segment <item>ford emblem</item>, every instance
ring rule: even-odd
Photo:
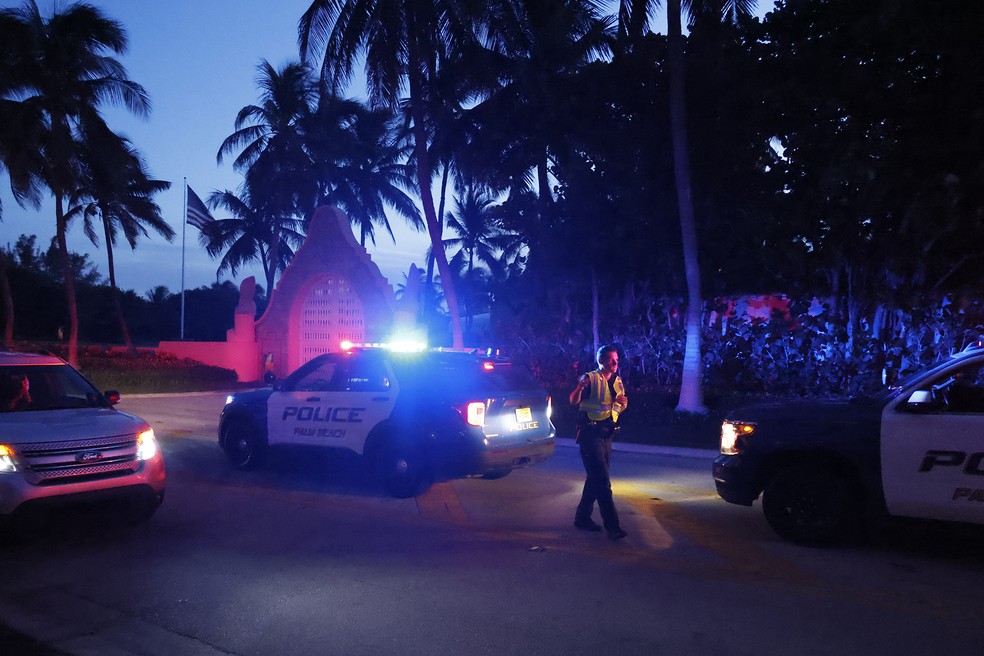
[[[90,462],[96,461],[102,459],[102,454],[97,451],[90,451],[81,453],[76,456],[76,461],[81,463]]]

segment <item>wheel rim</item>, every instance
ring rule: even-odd
[[[236,466],[244,466],[248,464],[252,457],[252,445],[248,436],[241,434],[243,429],[239,428],[230,432],[227,439],[227,451],[230,461]]]
[[[245,464],[248,462],[250,455],[250,450],[249,441],[245,438],[238,438],[236,441],[236,452],[237,461],[241,464]]]

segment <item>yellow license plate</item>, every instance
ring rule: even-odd
[[[531,409],[527,407],[528,408],[518,408],[515,410],[516,418],[517,423],[526,423],[532,421],[532,416]]]

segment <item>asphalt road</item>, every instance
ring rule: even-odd
[[[707,452],[635,450],[615,452],[612,483],[629,538],[617,543],[570,526],[583,477],[575,449],[562,446],[551,461],[492,482],[477,479],[438,484],[417,499],[397,500],[381,495],[354,457],[308,451],[280,453],[260,472],[238,472],[228,468],[213,436],[222,395],[131,397],[120,406],[150,419],[161,439],[170,470],[166,503],[150,523],[128,530],[87,514],[62,518],[23,543],[0,548],[0,621],[20,637],[69,654],[575,654],[980,654],[984,539],[980,532],[924,526],[894,527],[838,549],[805,549],[782,543],[769,530],[758,508],[735,508],[715,497]],[[3,641],[0,654],[45,653],[13,650],[16,643]]]

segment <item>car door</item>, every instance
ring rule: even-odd
[[[291,376],[288,388],[272,394],[268,402],[268,434],[270,443],[298,444],[348,449],[361,454],[368,435],[377,424],[390,416],[396,398],[397,388],[385,360],[374,353],[355,352],[343,354],[331,354],[320,356]]]
[[[329,395],[340,385],[335,378],[341,374],[337,354],[321,355],[303,366],[271,394],[267,403],[268,440],[270,444],[322,445],[329,435],[326,417],[330,419],[332,399]]]
[[[904,392],[883,410],[881,436],[882,481],[888,510],[892,515],[984,523],[984,374],[984,363],[978,359],[955,364],[932,379]]]

